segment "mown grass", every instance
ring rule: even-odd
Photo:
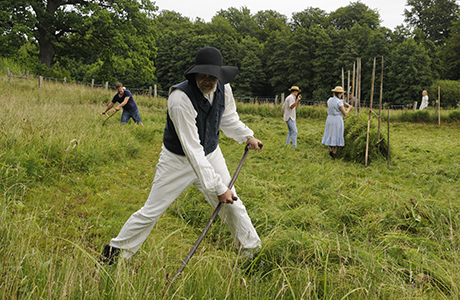
[[[430,123],[392,122],[390,130],[391,158],[390,169],[382,156],[373,157],[369,166],[346,159],[330,160],[326,147],[320,144],[326,113],[322,107],[299,108],[299,149],[284,146],[287,130],[277,106],[238,105],[242,119],[264,143],[264,152],[250,152],[236,183],[237,191],[244,202],[262,240],[264,248],[254,261],[241,259],[226,227],[218,219],[175,285],[167,285],[213,212],[196,189],[190,188],[183,193],[161,218],[137,255],[108,268],[97,265],[96,260],[104,244],[116,235],[129,216],[143,205],[148,195],[160,151],[165,118],[166,100],[136,96],[145,126],[119,125],[119,114],[100,126],[105,118],[98,115],[114,93],[87,87],[49,83],[39,90],[37,82],[15,79],[11,84],[0,80],[0,183],[0,298],[6,299],[350,299],[459,299],[459,216],[460,172],[458,140],[460,136],[457,122],[444,123],[440,126]],[[221,145],[231,172],[236,168],[245,148],[222,136]]]

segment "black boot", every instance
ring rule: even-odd
[[[99,259],[101,263],[102,264],[107,265],[111,265],[116,262],[116,260],[120,253],[120,249],[109,245],[105,245],[101,255]]]

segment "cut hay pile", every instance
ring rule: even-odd
[[[365,164],[366,147],[368,123],[369,115],[362,113],[358,115],[354,113],[349,113],[344,119],[345,131],[344,129],[345,146],[339,150],[339,157],[346,160]],[[370,123],[368,157],[368,164],[380,158],[386,159],[388,146],[387,141],[387,124],[382,122],[380,128],[380,141],[378,135],[378,118],[372,118]]]

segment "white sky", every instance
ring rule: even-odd
[[[160,10],[169,10],[177,12],[186,17],[189,17],[192,21],[199,17],[208,23],[212,18],[221,9],[227,10],[231,6],[239,9],[244,6],[250,9],[252,15],[261,10],[273,10],[285,15],[289,20],[292,16],[292,13],[300,12],[309,7],[319,8],[329,13],[341,7],[344,7],[357,0],[350,1],[340,0],[239,0],[225,1],[221,0],[153,0]],[[382,21],[381,25],[392,30],[397,26],[403,24],[404,19],[403,15],[405,7],[406,0],[360,0],[371,9],[376,9],[379,13]]]

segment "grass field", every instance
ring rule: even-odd
[[[11,83],[0,81],[0,299],[456,299],[460,298],[459,236],[460,232],[460,202],[459,123],[442,121],[441,127],[432,122],[418,123],[400,122],[397,115],[412,118],[411,112],[392,112],[390,132],[391,162],[389,169],[385,157],[372,157],[369,166],[343,159],[331,160],[326,146],[320,145],[326,114],[325,107],[303,107],[299,109],[297,150],[284,145],[287,129],[278,108],[271,105],[238,104],[241,118],[264,143],[264,152],[250,152],[235,185],[262,240],[263,249],[256,259],[251,261],[241,258],[226,227],[218,219],[174,286],[168,283],[200,234],[213,211],[193,186],[185,191],[160,219],[137,254],[112,266],[99,266],[96,261],[104,245],[114,238],[128,217],[143,205],[149,193],[161,147],[167,100],[135,96],[145,127],[134,125],[119,126],[120,112],[101,126],[106,117],[99,115],[115,92],[68,84],[46,83],[40,90],[36,81],[15,79]],[[245,148],[223,135],[220,144],[232,174]],[[425,112],[433,120],[434,110]]]

